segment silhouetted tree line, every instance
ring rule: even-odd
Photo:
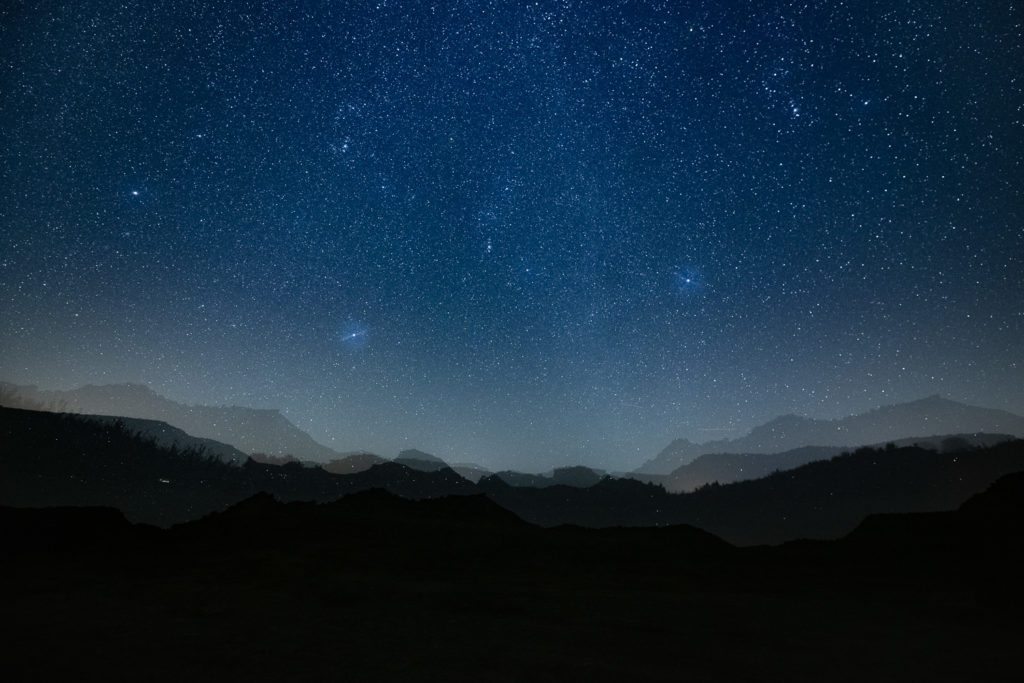
[[[297,463],[301,464],[301,460],[290,454],[286,454],[282,456],[277,456],[260,452],[251,453],[249,457],[257,463],[275,465],[283,465],[291,463]]]
[[[238,477],[239,469],[223,462],[199,448],[184,449],[173,446],[160,446],[152,439],[132,433],[123,423],[94,421],[78,415],[29,411],[0,407],[0,433],[3,443],[0,447],[0,502],[10,505],[31,506],[69,505],[111,505],[119,508],[131,519],[159,524],[168,524],[224,507],[224,502],[249,493],[251,489]]]

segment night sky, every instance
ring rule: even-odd
[[[697,441],[734,436],[780,413],[830,418],[934,394],[1024,413],[1024,7],[1008,2],[344,2],[86,1],[69,3],[5,2],[0,10],[0,379],[51,388],[133,381],[181,402],[275,407],[327,446],[389,455],[414,446],[452,461],[529,470],[574,463],[616,469],[636,467],[678,436]]]

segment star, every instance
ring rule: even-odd
[[[686,267],[675,272],[675,283],[677,292],[684,296],[690,296],[700,293],[704,288],[704,281],[701,271],[694,267]]]
[[[368,329],[361,323],[351,321],[344,324],[339,335],[339,340],[344,347],[350,350],[360,350],[364,348],[368,342],[369,334]]]
[[[137,31],[156,15],[120,12],[115,3],[72,3],[10,28],[19,60],[4,78],[10,92],[32,94],[32,106],[0,106],[0,123],[10,144],[0,147],[0,291],[7,293],[0,322],[0,379],[63,386],[151,377],[193,403],[261,388],[258,400],[315,423],[321,437],[385,452],[430,444],[458,459],[481,457],[502,468],[551,468],[550,458],[585,458],[630,470],[624,452],[650,452],[727,418],[749,425],[788,411],[837,417],[900,398],[943,392],[1022,412],[1023,320],[1007,302],[1024,300],[1019,222],[1024,136],[1016,136],[1024,79],[1016,78],[1022,47],[1006,26],[1019,24],[1020,11],[971,15],[969,59],[959,59],[964,33],[953,3],[929,4],[926,41],[919,3],[896,3],[886,13],[855,12],[831,2],[806,12],[745,5],[743,22],[711,18],[702,26],[673,3],[493,3],[458,20],[415,3],[376,14],[375,3],[347,3],[343,18],[330,5],[282,0],[270,14],[194,13],[190,3],[161,3],[158,33]],[[361,396],[365,420],[329,407],[343,394]],[[43,127],[52,119],[74,142],[60,145]],[[626,419],[612,395],[646,407]],[[76,68],[82,53],[97,56],[97,68]],[[60,188],[43,203],[39,187]],[[110,36],[127,39],[111,53]]]

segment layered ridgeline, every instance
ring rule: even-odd
[[[118,508],[132,521],[165,526],[197,518],[260,492],[267,492],[284,501],[332,501],[354,492],[380,487],[407,498],[432,498],[441,495],[472,492],[472,484],[447,468],[436,472],[422,472],[388,460],[347,476],[333,474],[320,467],[292,461],[282,465],[263,463],[247,457],[243,462],[228,462],[202,447],[202,441],[183,447],[161,443],[147,435],[133,432],[124,420],[67,413],[52,413],[0,407],[0,505],[27,507],[58,506],[109,506]]]
[[[675,440],[655,457],[635,470],[636,475],[668,475],[704,455],[721,454],[775,454],[789,452],[781,461],[787,461],[792,466],[831,456],[843,450],[870,444],[925,442],[938,435],[970,435],[983,433],[1024,437],[1024,418],[1006,411],[967,405],[937,396],[932,396],[920,400],[883,407],[860,414],[836,420],[823,420],[791,415],[779,417],[753,429],[744,437],[711,441],[699,444],[683,439]],[[796,451],[808,447],[829,447],[818,450]],[[771,468],[784,470],[787,465]]]
[[[89,385],[70,390],[43,390],[30,386],[0,383],[0,395],[5,405],[73,413],[116,416],[161,421],[199,438],[211,439],[230,445],[246,454],[261,453],[280,458],[290,456],[299,460],[322,462],[341,459],[343,455],[319,443],[292,423],[277,410],[232,406],[190,406],[170,400],[139,384]]]
[[[836,538],[853,530],[868,514],[951,510],[1004,474],[1024,470],[1024,441],[941,452],[917,447],[865,449],[756,480],[721,486],[707,486],[687,495],[667,492],[663,487],[628,479],[602,478],[594,484],[588,473],[570,469],[559,477],[563,482],[538,487],[509,485],[498,475],[485,476],[475,484],[445,465],[428,472],[389,460],[353,474],[336,474],[295,462],[277,466],[248,460],[239,467],[198,451],[166,447],[130,432],[123,423],[75,415],[0,408],[0,504],[24,507],[80,505],[118,507],[132,520],[166,526],[218,511],[261,491],[283,501],[332,501],[360,491],[379,488],[407,498],[420,499],[452,495],[482,494],[522,519],[545,527],[569,523],[589,527],[692,525],[738,544],[777,543],[796,538]]]
[[[711,482],[725,483],[764,476],[776,470],[789,469],[863,445],[894,442],[899,445],[924,444],[937,448],[936,435],[958,435],[975,445],[984,445],[1013,436],[1024,437],[1024,417],[998,410],[975,407],[934,396],[917,401],[890,406],[838,420],[820,420],[790,415],[781,417],[755,428],[745,437],[696,444],[679,438],[629,476],[660,484],[673,491],[686,491]],[[207,452],[219,451],[218,456],[230,461],[239,459],[239,452],[249,455],[258,454],[261,462],[280,463],[293,460],[322,463],[330,471],[341,474],[357,473],[385,460],[371,453],[340,453],[317,442],[276,410],[231,406],[189,406],[168,399],[139,384],[86,386],[71,390],[42,390],[35,387],[0,382],[0,405],[50,411],[112,416],[135,419],[132,430],[154,438],[159,444],[190,448],[181,433],[172,433],[168,426],[196,439],[207,439]],[[526,474],[507,470],[497,473],[509,485],[540,487],[558,484],[586,486],[597,482],[604,472],[569,466],[543,474]],[[396,460],[414,469],[432,471],[448,464],[435,456],[411,449],[400,454]],[[449,466],[473,482],[492,473],[471,462]]]
[[[663,485],[669,492],[688,492],[713,483],[724,484],[763,478],[775,472],[791,470],[811,462],[832,458],[853,449],[834,446],[807,446],[779,453],[715,453],[701,456],[665,475],[631,473],[626,476],[643,481]],[[970,448],[985,447],[1012,440],[1014,436],[1006,434],[969,433],[920,438],[897,439],[883,443],[866,445],[867,448],[882,449],[890,446],[903,447],[916,446],[930,450],[949,452]]]

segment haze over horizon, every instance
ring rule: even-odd
[[[457,461],[625,468],[651,457],[677,437],[703,441],[736,436],[782,413],[833,419],[934,394],[1024,414],[1024,80],[1024,11],[1002,3],[910,2],[872,6],[778,2],[722,3],[455,2],[409,7],[396,3],[129,2],[120,6],[88,0],[64,8],[20,4],[0,11],[0,379],[51,389],[135,381],[179,403],[277,408],[327,447],[387,454],[414,447]]]
[[[691,439],[685,434],[639,459],[619,459],[609,469],[588,463],[599,470],[653,472],[689,462],[702,453],[760,453],[781,454],[795,449],[830,447],[852,448],[913,439],[933,440],[960,434],[1023,435],[1024,417],[998,408],[972,406],[936,394],[907,402],[875,407],[865,412],[829,420],[790,414],[777,416],[733,438],[721,435],[713,439]],[[51,389],[0,382],[0,405],[78,413],[119,416],[164,422],[192,436],[211,438],[246,452],[296,457],[311,462],[325,462],[339,456],[371,453],[365,450],[325,451],[308,439],[309,435],[277,419],[289,416],[274,408],[255,409],[236,405],[211,406],[173,401],[143,384],[86,385],[69,390]],[[448,464],[483,466],[493,471],[512,470],[546,473],[555,468],[583,464],[574,460],[530,460],[520,457],[502,462],[489,457],[458,461],[445,451],[428,453],[416,448],[405,448],[393,453],[377,451],[372,457],[430,459],[440,456]],[[263,409],[278,416],[266,423],[257,415]],[[257,432],[241,434],[238,430],[247,424]]]

